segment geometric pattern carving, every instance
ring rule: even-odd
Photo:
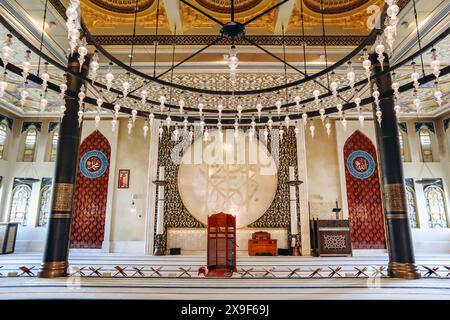
[[[323,245],[325,249],[345,249],[346,247],[346,236],[344,235],[324,235],[323,240]]]
[[[285,46],[302,46],[303,42],[310,46],[318,46],[323,45],[323,37],[311,35],[300,36],[294,35],[289,35],[284,37]],[[195,35],[177,35],[177,45],[181,46],[186,45],[206,45],[216,39],[218,35],[205,35],[197,34]],[[358,46],[366,36],[329,35],[326,39],[326,44],[332,46]],[[131,43],[132,35],[95,35],[94,39],[102,45],[128,45]],[[247,37],[262,46],[270,46],[268,45],[280,46],[284,43],[282,36],[274,35],[249,35]],[[157,38],[153,35],[136,35],[133,40],[136,45],[152,45]],[[159,45],[169,45],[173,44],[173,36],[169,35],[158,35],[158,41]],[[250,46],[250,44],[242,39],[236,39],[235,44],[241,46]],[[227,45],[229,41],[222,39],[216,45]]]

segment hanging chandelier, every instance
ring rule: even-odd
[[[346,126],[345,110],[356,108],[362,126],[364,119],[360,105],[374,103],[377,120],[381,126],[382,114],[379,104],[379,91],[375,88],[372,92],[372,97],[362,99],[356,95],[353,102],[345,101],[333,107],[327,104],[324,99],[331,97],[342,99],[341,92],[353,91],[381,75],[370,75],[371,63],[368,57],[367,45],[375,38],[375,48],[383,73],[391,71],[406,63],[394,65],[387,70],[383,67],[385,52],[384,39],[391,53],[396,34],[399,8],[393,1],[387,1],[386,17],[383,38],[375,28],[362,43],[345,57],[336,63],[314,74],[308,75],[287,62],[284,54],[283,59],[276,57],[284,65],[285,71],[288,66],[302,74],[303,78],[288,82],[285,72],[285,83],[272,87],[247,90],[238,90],[234,87],[230,90],[197,88],[174,82],[171,76],[169,81],[155,75],[152,77],[133,68],[132,63],[134,40],[128,66],[111,55],[95,41],[83,23],[79,11],[80,1],[71,0],[66,13],[69,44],[71,54],[77,53],[81,69],[88,54],[87,42],[97,48],[89,62],[89,76],[85,78],[79,75],[75,75],[42,52],[36,53],[48,61],[44,65],[44,71],[38,77],[41,88],[41,108],[45,109],[48,104],[47,95],[48,89],[58,91],[62,97],[73,95],[64,83],[54,86],[47,71],[48,62],[69,74],[80,77],[98,89],[117,94],[125,101],[130,100],[139,101],[143,109],[159,105],[159,112],[138,112],[137,108],[115,107],[119,104],[106,103],[101,97],[94,99],[86,96],[85,85],[78,95],[79,105],[78,117],[81,125],[85,113],[83,105],[87,103],[97,105],[96,125],[100,120],[101,109],[115,110],[112,127],[115,128],[119,112],[130,114],[130,123],[132,129],[138,114],[149,118],[145,120],[143,131],[146,136],[154,118],[165,120],[168,130],[173,122],[179,135],[178,123],[183,123],[186,132],[189,123],[200,121],[203,134],[208,131],[207,124],[215,124],[220,132],[223,124],[250,124],[254,136],[257,123],[263,123],[271,129],[273,122],[284,123],[287,131],[292,121],[300,118],[305,125],[310,117],[319,117],[328,135],[332,127],[328,115],[336,112],[343,126]],[[222,22],[212,17],[207,17],[221,25],[220,35],[198,53],[224,39],[231,42],[227,63],[230,73],[230,78],[234,78],[239,64],[235,42],[239,40],[255,46],[274,57],[274,55],[246,36],[245,27],[250,23],[289,1],[285,0],[274,5],[244,23],[234,21],[234,9],[230,14],[230,22]],[[200,98],[197,106],[186,106],[185,100],[172,97],[174,88],[184,92],[226,96],[257,95],[259,100],[261,94],[285,91],[285,99],[278,98],[273,105],[257,102],[253,108],[245,108],[238,102],[233,110],[226,109],[220,102],[215,109],[207,108]],[[157,83],[170,89],[168,97],[163,93],[156,100],[152,100],[148,90],[143,87],[136,96],[132,84],[131,74],[144,79],[148,83]],[[7,76],[7,67],[10,62],[12,53],[12,36],[7,36],[2,47],[2,62],[4,69],[0,83],[0,96],[3,96],[8,85]],[[433,59],[430,64],[435,80],[434,96],[438,105],[442,105],[442,94],[438,86],[438,77],[448,71],[442,69],[435,50],[432,50]],[[316,87],[313,91],[313,97],[290,96],[287,89],[312,81]],[[28,96],[26,82],[30,70],[28,53],[22,64],[21,72],[24,82],[20,104],[24,105]],[[360,80],[350,60],[361,52],[363,53],[364,80]],[[341,87],[333,71],[348,62],[347,77],[347,86]],[[114,87],[115,76],[112,69],[114,65],[126,71],[126,76],[122,82],[121,88]],[[429,76],[421,75],[414,69],[410,77],[417,91],[420,84],[429,81]],[[100,66],[100,54],[109,60],[107,71],[102,82],[97,82]],[[408,90],[409,84],[400,86],[395,81],[392,86],[396,101],[396,115],[401,114],[397,104],[399,93]],[[445,36],[440,36],[411,56],[409,61],[422,54]],[[309,102],[314,102],[314,108],[310,111],[301,111]],[[204,12],[186,1],[179,0],[200,13]],[[184,61],[175,65],[172,60],[172,67],[162,74],[171,72]],[[31,44],[21,37],[17,37],[25,44],[36,51]],[[321,82],[320,77],[326,75],[328,82],[327,86]],[[171,117],[171,110],[178,110],[180,115]],[[269,115],[272,110],[276,110],[277,116],[273,118]],[[313,136],[315,128],[311,122],[310,131]],[[35,82],[36,78],[32,75],[31,80]],[[3,25],[8,23],[2,18]],[[331,73],[331,82],[327,74]],[[419,107],[421,101],[415,101]],[[290,106],[296,106],[292,112]],[[326,47],[324,42],[325,56]]]

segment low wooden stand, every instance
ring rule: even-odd
[[[271,239],[270,233],[260,231],[253,233],[252,238],[248,240],[248,253],[250,256],[263,255],[268,255],[277,256],[277,239]]]

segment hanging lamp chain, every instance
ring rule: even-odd
[[[326,70],[328,67],[328,57],[327,50],[326,37],[325,28],[324,11],[323,0],[321,0],[320,3],[321,11],[322,29],[322,35],[324,50],[325,58],[325,62]],[[329,74],[328,72],[326,73],[327,79],[327,84],[328,88],[330,87],[330,83]]]
[[[133,33],[131,41],[131,46],[130,59],[129,63],[130,67],[132,66],[134,54],[134,50],[136,33],[137,20],[138,8],[138,4],[139,0],[136,0],[135,3],[134,21],[133,28]]]
[[[157,1],[156,21],[155,37],[154,50],[154,58],[153,73],[153,77],[156,77],[156,66],[157,58],[158,40],[159,23],[160,9],[160,0]]]
[[[421,40],[418,22],[418,16],[416,6],[416,0],[413,0],[413,8],[415,21],[416,27],[416,32],[419,49],[420,52],[422,49]],[[423,59],[423,55],[421,53],[420,56],[422,72],[422,76],[425,76],[425,72]]]
[[[177,40],[177,32],[176,23],[174,26],[174,31],[172,47],[172,51],[171,72],[170,80],[171,84],[173,82],[174,66],[175,52]],[[170,93],[169,102],[172,103],[172,101],[173,87],[170,87]]]
[[[39,49],[42,53],[44,39],[46,22],[47,18],[48,6],[48,0],[46,0],[45,3],[43,19],[42,29],[40,41],[40,45]],[[38,62],[37,75],[39,78],[40,72],[41,62],[41,58],[39,55]]]
[[[283,51],[284,69],[284,76],[285,84],[287,84],[287,69],[286,56],[286,52],[285,35],[284,24],[282,24],[282,45]],[[286,104],[289,100],[288,99],[288,91],[286,87],[285,90],[285,94]],[[287,108],[286,108],[287,110],[289,109]]]

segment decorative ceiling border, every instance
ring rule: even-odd
[[[176,39],[177,45],[207,45],[216,39],[218,35],[177,35]],[[285,46],[301,46],[304,42],[310,46],[323,46],[323,40],[322,36],[285,36]],[[328,46],[358,46],[367,36],[326,36],[326,41]],[[102,45],[129,45],[131,42],[131,36],[125,35],[103,35],[99,36],[94,36],[95,40]],[[280,46],[283,44],[283,40],[282,36],[272,35],[257,35],[246,37],[256,42],[260,45],[271,46],[269,45]],[[156,40],[155,35],[139,35],[134,38],[134,45],[153,45]],[[173,35],[158,35],[158,41],[159,45],[173,45]],[[235,43],[239,45],[251,46],[250,44],[242,39],[238,39]],[[222,39],[216,45],[228,45],[229,41],[226,39]]]

